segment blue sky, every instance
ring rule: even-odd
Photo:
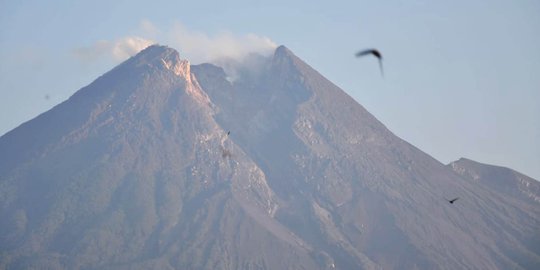
[[[210,60],[217,55],[236,55],[248,50],[265,50],[274,45],[286,45],[297,55],[352,96],[396,134],[444,163],[463,157],[487,163],[510,167],[540,180],[540,49],[540,2],[536,0],[510,1],[493,0],[445,1],[291,1],[113,1],[0,1],[0,135],[58,104],[149,42],[158,42],[178,49],[181,55],[194,63]],[[354,59],[354,52],[367,47],[377,47],[385,57],[385,79],[381,78],[375,59]]]

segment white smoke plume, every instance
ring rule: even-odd
[[[149,46],[155,43],[154,41],[136,36],[129,36],[114,41],[102,40],[98,41],[91,46],[78,48],[73,51],[75,57],[84,62],[92,62],[106,58],[118,62],[123,61]]]
[[[266,56],[272,54],[277,46],[273,41],[266,37],[253,34],[237,35],[224,31],[214,35],[210,35],[200,31],[191,30],[179,22],[173,24],[167,29],[161,29],[146,19],[141,21],[135,35],[122,38],[112,41],[105,40],[99,41],[90,46],[74,49],[74,54],[81,62],[86,63],[104,59],[118,63],[137,53],[150,45],[155,44],[155,40],[162,44],[174,48],[179,51],[180,57],[189,61],[193,64],[209,62],[223,67],[231,80],[235,80],[241,73],[240,69],[256,70],[261,61],[257,55]]]
[[[193,63],[214,62],[221,59],[234,59],[237,61],[241,61],[247,56],[251,54],[256,53],[263,55],[268,55],[272,53],[277,46],[273,41],[266,37],[253,34],[240,35],[235,35],[229,32],[222,32],[216,35],[211,36],[201,32],[196,31],[192,31],[188,29],[180,23],[176,23],[168,33],[167,39],[170,41],[170,46],[178,49],[181,55],[189,60]]]

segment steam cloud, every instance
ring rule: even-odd
[[[232,82],[241,77],[256,75],[262,67],[265,61],[264,57],[272,54],[277,46],[272,40],[266,37],[253,34],[239,35],[235,35],[229,32],[222,32],[215,35],[208,35],[204,33],[190,30],[180,23],[176,23],[168,33],[167,40],[171,46],[179,50],[181,57],[187,59],[192,63],[196,64],[208,62],[223,67],[227,75],[227,79]],[[154,34],[156,28],[151,25],[148,21],[144,21],[144,29],[153,29]]]
[[[210,36],[202,32],[192,31],[188,29],[180,23],[176,23],[172,28],[168,35],[170,41],[170,45],[178,49],[181,55],[189,60],[193,63],[214,62],[223,59],[233,59],[237,61],[241,61],[250,54],[255,53],[263,55],[268,55],[272,53],[277,46],[273,41],[266,37],[250,34],[238,36],[228,32],[223,32],[213,36]]]
[[[259,61],[255,55],[267,56],[271,54],[277,46],[273,41],[266,37],[253,34],[238,35],[228,32],[223,32],[213,35],[209,35],[203,32],[190,30],[182,24],[177,22],[165,31],[156,27],[150,20],[141,20],[137,31],[138,35],[125,37],[114,41],[102,40],[88,47],[84,47],[74,50],[74,55],[83,62],[87,63],[102,59],[111,60],[118,63],[137,53],[150,45],[155,44],[154,40],[178,50],[182,59],[186,59],[195,64],[210,62],[223,67],[229,76],[233,80],[240,75],[242,69],[256,70]]]
[[[145,48],[155,43],[154,41],[136,36],[129,37],[126,37],[113,41],[102,40],[97,42],[91,46],[87,47],[78,48],[73,51],[75,57],[84,62],[91,62],[99,59],[106,58],[112,59],[116,62],[122,61],[134,55]]]

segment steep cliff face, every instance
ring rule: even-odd
[[[537,230],[540,221],[539,202],[532,197],[525,204],[499,185],[485,185],[453,170],[459,166],[445,166],[394,135],[359,104],[284,47],[279,47],[271,58],[257,58],[257,67],[242,70],[234,80],[221,68],[211,64],[191,65],[174,50],[163,46],[151,46],[105,74],[58,106],[0,137],[0,268],[103,269],[325,269],[435,268],[456,269],[534,268],[540,264]],[[517,184],[520,194],[538,194],[533,184]],[[450,205],[444,197],[460,196],[456,204]],[[520,179],[503,180],[515,184]]]

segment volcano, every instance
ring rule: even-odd
[[[270,57],[254,56],[258,65],[237,69],[239,75],[232,81],[224,68],[211,64],[192,65],[176,51],[165,46],[152,45],[106,73],[62,103],[0,137],[0,269],[411,269],[540,269],[540,190],[538,181],[508,169],[462,159],[446,166],[395,135],[358,103],[282,45]],[[452,205],[444,198],[461,198]]]

